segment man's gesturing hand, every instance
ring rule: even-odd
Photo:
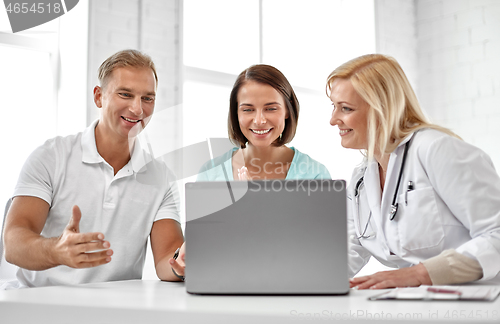
[[[92,233],[80,233],[79,228],[79,224],[82,216],[79,207],[75,205],[72,210],[72,216],[68,224],[62,234],[57,240],[55,246],[55,253],[56,263],[68,266],[74,268],[86,268],[98,266],[110,262],[113,252],[110,248],[110,243],[104,240],[104,235],[98,232]]]

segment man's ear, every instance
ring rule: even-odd
[[[94,101],[96,105],[98,108],[102,108],[102,88],[98,86],[95,86],[94,89],[93,93],[94,97]]]

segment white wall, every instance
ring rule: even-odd
[[[418,91],[418,80],[419,76],[417,42],[416,9],[415,1],[411,0],[375,0],[376,45],[377,53],[389,55],[393,57],[399,62],[406,74],[414,90]]]
[[[499,135],[497,131],[500,123],[500,1],[494,0],[417,0],[416,5],[417,15],[418,63],[418,94],[422,105],[433,121],[450,128],[465,140],[481,148],[491,156],[496,167],[500,169],[500,152],[498,148]]]

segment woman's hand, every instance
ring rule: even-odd
[[[251,176],[249,174],[248,170],[244,165],[242,168],[238,169],[238,176],[239,180],[252,180]]]
[[[350,279],[350,287],[358,289],[380,289],[400,287],[414,287],[422,285],[432,285],[432,282],[424,265],[420,263],[420,264],[411,267],[395,270],[378,272],[372,275],[364,276]]]
[[[173,257],[169,259],[169,262],[172,268],[178,276],[185,276],[185,242],[184,242],[181,247],[177,259],[174,259]]]

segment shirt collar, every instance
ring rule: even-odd
[[[100,119],[97,119],[89,126],[83,131],[81,139],[82,151],[82,162],[87,163],[100,163],[105,161],[100,155],[97,150],[95,135],[95,129]],[[143,149],[140,141],[138,137],[136,137],[134,145],[129,163],[131,164],[134,171],[135,172],[143,171],[147,169],[146,164],[152,161],[152,156]]]
[[[99,154],[97,150],[95,136],[95,129],[100,119],[97,119],[89,126],[83,131],[81,139],[82,153],[82,162],[87,163],[99,163],[105,161]]]

